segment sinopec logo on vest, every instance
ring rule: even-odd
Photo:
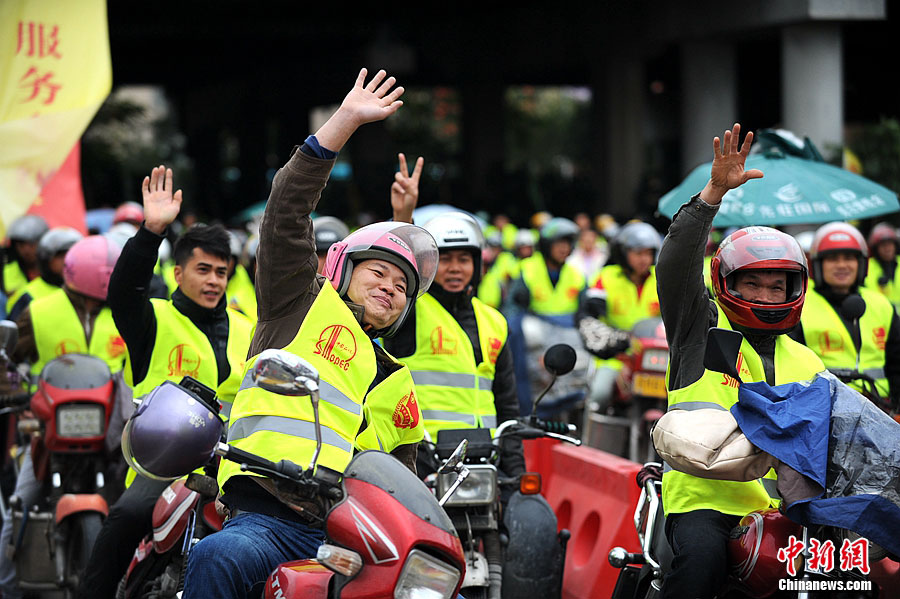
[[[196,349],[189,345],[185,344],[179,344],[170,351],[168,358],[168,376],[176,376],[180,377],[187,376],[198,378],[201,359]]]
[[[319,338],[315,345],[314,353],[321,356],[329,362],[347,371],[349,366],[357,351],[357,346],[355,338],[352,332],[348,327],[336,324],[328,326],[320,333]]]

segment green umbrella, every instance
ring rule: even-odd
[[[747,159],[745,169],[759,169],[766,175],[761,179],[753,179],[726,194],[713,225],[722,228],[733,226],[807,224],[870,218],[900,211],[897,194],[885,187],[861,176],[826,163],[807,139],[803,147],[787,142],[774,131],[760,131],[762,142]],[[680,185],[663,196],[658,203],[658,212],[672,219],[681,205],[703,189],[709,179],[711,163],[695,168]]]

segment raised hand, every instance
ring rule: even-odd
[[[394,221],[413,223],[412,214],[417,205],[418,197],[418,186],[424,163],[424,158],[418,157],[412,174],[410,177],[405,155],[401,153],[398,154],[399,162],[399,170],[395,175],[395,180],[391,187],[391,203]]]
[[[752,144],[753,132],[748,132],[739,150],[738,143],[740,132],[740,123],[735,123],[731,131],[726,130],[722,140],[718,137],[713,138],[714,156],[709,183],[701,196],[708,203],[718,203],[726,192],[739,186],[751,179],[764,177],[763,172],[757,169],[745,170],[744,166]],[[709,198],[707,192],[712,192]]]
[[[404,87],[398,87],[390,91],[397,81],[393,76],[385,78],[388,74],[383,70],[378,71],[369,83],[364,86],[367,70],[362,68],[352,89],[345,97],[339,109],[356,118],[358,125],[385,119],[396,111],[403,103],[398,99],[404,92]]]
[[[345,97],[340,107],[316,133],[316,137],[322,147],[335,152],[339,151],[357,128],[364,124],[385,119],[398,110],[402,103],[398,98],[405,92],[403,87],[394,87],[397,80],[393,77],[388,77],[385,71],[381,70],[366,84],[367,69],[362,68],[353,87]]]
[[[163,164],[152,169],[150,176],[143,179],[142,187],[145,227],[154,233],[162,234],[165,230],[175,219],[179,214],[182,202],[182,193],[180,189],[173,193],[173,169],[167,169]]]

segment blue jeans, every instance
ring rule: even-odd
[[[279,564],[289,561],[315,557],[318,547],[325,541],[324,532],[299,523],[251,512],[243,512],[225,523],[223,529],[201,540],[191,551],[186,572],[183,599],[241,599],[260,597],[267,577]]]

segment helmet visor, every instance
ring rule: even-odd
[[[381,235],[372,242],[355,245],[353,237],[362,231],[362,229],[349,236],[346,241],[350,242],[346,252],[351,255],[359,253],[354,259],[360,256],[369,257],[369,252],[383,250],[400,257],[411,265],[417,271],[419,282],[416,297],[423,295],[428,289],[433,281],[437,268],[439,258],[437,245],[431,234],[422,227],[406,223],[390,222],[379,222],[364,228],[371,232],[390,233],[386,237],[390,244],[383,241]]]

